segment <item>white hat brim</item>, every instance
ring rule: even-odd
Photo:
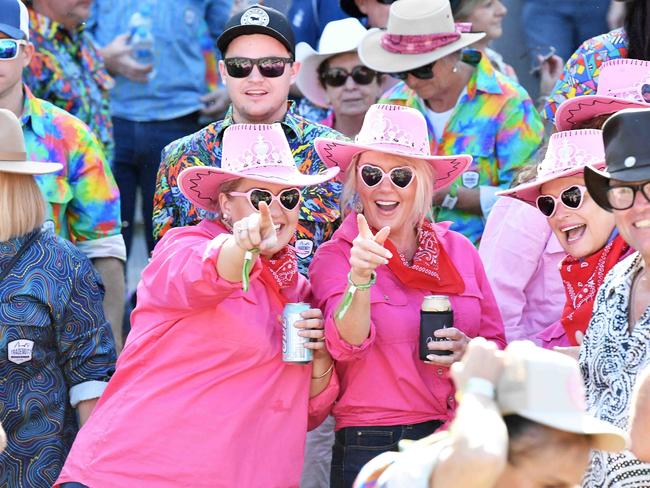
[[[478,41],[484,37],[486,33],[461,33],[459,39],[449,44],[440,47],[426,53],[416,54],[405,54],[393,53],[384,49],[380,42],[381,36],[385,34],[387,30],[381,29],[371,29],[364,38],[359,46],[358,50],[360,58],[363,64],[377,71],[384,73],[394,73],[408,71],[429,64]]]
[[[587,414],[578,413],[572,414],[564,413],[557,413],[550,411],[541,412],[539,411],[527,411],[525,410],[516,412],[518,415],[543,425],[563,431],[578,434],[583,434],[592,437],[595,449],[611,452],[618,452],[623,450],[627,447],[628,439],[625,431],[607,422],[598,419]]]
[[[0,161],[0,172],[17,174],[34,175],[39,175],[57,172],[63,169],[63,165],[59,163],[49,162],[19,161]]]

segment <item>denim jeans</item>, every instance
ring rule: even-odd
[[[522,21],[528,50],[533,65],[537,64],[536,54],[547,54],[549,45],[555,47],[557,54],[565,61],[570,57],[581,43],[588,39],[604,33],[608,31],[606,17],[610,0],[526,0],[522,8]]]
[[[403,439],[420,439],[433,433],[442,425],[442,421],[434,420],[427,422],[411,425],[351,427],[341,429],[335,433],[335,443],[333,447],[330,486],[332,488],[350,488],[362,467],[373,458],[384,452],[398,450],[398,442]]]
[[[131,247],[137,188],[141,189],[143,203],[142,208],[148,252],[152,251],[154,245],[152,231],[153,198],[155,189],[157,172],[161,161],[161,152],[164,147],[175,140],[198,131],[201,127],[198,122],[198,112],[182,117],[166,121],[136,122],[113,116],[115,144],[115,156],[113,170],[120,191],[121,201],[121,214],[123,225],[122,231],[128,253]]]

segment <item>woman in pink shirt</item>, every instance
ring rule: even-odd
[[[430,156],[426,124],[422,115],[414,109],[392,105],[373,105],[366,115],[362,129],[354,143],[316,138],[316,150],[326,164],[339,166],[345,175],[342,205],[353,209],[330,241],[319,248],[309,270],[315,299],[324,312],[327,347],[335,360],[342,390],[332,412],[336,420],[336,440],[333,450],[331,487],[349,487],[363,465],[380,452],[397,449],[399,439],[425,437],[452,417],[455,406],[454,389],[448,374],[448,367],[461,358],[470,337],[483,336],[503,346],[505,342],[501,318],[476,249],[460,234],[449,230],[450,223],[437,224],[426,218],[434,190],[447,186],[466,169],[471,160],[470,156]],[[427,361],[420,360],[418,351],[420,312],[424,297],[431,294],[448,295],[453,310],[454,326],[436,331],[436,337],[444,340],[428,342],[430,353]],[[436,355],[444,351],[450,355]]]
[[[306,364],[282,362],[282,326],[279,318],[286,303],[309,300],[309,283],[298,273],[294,249],[288,245],[297,225],[301,187],[321,183],[337,175],[337,167],[315,176],[299,174],[281,125],[239,125],[225,129],[221,168],[197,166],[182,171],[178,185],[185,196],[202,209],[219,214],[219,220],[204,219],[198,226],[172,229],[157,246],[138,286],[138,305],[132,316],[132,329],[113,376],[94,413],[78,435],[57,483],[81,483],[92,488],[126,486],[159,488],[185,486],[211,488],[254,487],[283,488],[299,486],[306,432],[324,420],[339,390],[331,358],[324,346],[322,315],[316,308],[303,313],[299,334],[316,340],[306,346],[314,351],[313,362]]]
[[[613,266],[630,252],[630,248],[616,230],[613,215],[599,207],[587,193],[584,181],[584,168],[586,164],[602,169],[605,165],[605,154],[601,130],[583,129],[555,133],[551,136],[544,160],[539,165],[537,179],[501,193],[536,206],[547,219],[552,230],[566,254],[560,265],[560,273],[565,293],[564,306],[561,318],[537,334],[542,346],[549,348],[557,346],[577,346],[589,323],[596,294],[607,273]]]

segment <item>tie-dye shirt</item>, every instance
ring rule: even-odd
[[[197,133],[187,136],[172,143],[163,150],[162,159],[157,178],[156,191],[154,197],[153,224],[154,239],[159,240],[170,228],[196,224],[204,217],[212,218],[216,217],[195,207],[182,194],[177,185],[177,178],[181,171],[189,166],[208,165],[219,167],[221,163],[221,138],[225,129],[234,123],[231,106],[224,119],[209,125]],[[294,244],[296,248],[301,273],[306,274],[309,263],[318,246],[330,238],[340,222],[339,202],[341,185],[339,181],[331,181],[320,185],[304,188],[299,217],[299,222]],[[290,101],[285,117],[281,122],[298,168],[303,174],[321,174],[326,168],[314,149],[313,142],[316,137],[339,139],[343,137],[338,132],[326,127],[309,121],[296,113],[294,103]]]
[[[557,108],[564,100],[578,96],[595,94],[601,65],[606,61],[613,59],[627,58],[628,47],[629,43],[628,38],[622,27],[599,36],[586,40],[567,61],[562,74],[555,86],[545,106],[544,117],[553,122]]]
[[[25,70],[23,79],[37,97],[48,101],[74,115],[87,124],[102,143],[109,162],[112,162],[114,147],[112,124],[109,101],[109,91],[114,85],[114,81],[109,75],[90,35],[85,31],[83,26],[73,32],[68,31],[60,24],[36,12],[29,7],[30,40],[35,46],[36,50],[31,62]]]
[[[125,246],[121,233],[120,201],[118,188],[100,145],[96,138],[85,124],[75,117],[46,101],[35,98],[26,86],[22,118],[23,130],[28,160],[57,162],[63,164],[61,172],[34,176],[47,202],[46,227],[72,242],[90,258],[113,257],[124,260],[126,256]]]
[[[490,205],[484,205],[484,201],[493,203],[494,193],[509,186],[514,173],[520,167],[529,163],[535,154],[543,138],[544,132],[542,121],[526,91],[518,84],[494,69],[484,55],[476,68],[463,94],[454,109],[441,137],[436,134],[425,103],[416,93],[401,82],[384,94],[378,103],[391,103],[415,108],[421,112],[427,120],[432,153],[438,155],[468,154],[473,156],[473,163],[451,186],[481,189],[482,208],[489,211]],[[437,208],[436,221],[453,221],[452,229],[465,235],[476,245],[479,241],[484,228],[484,217],[457,209]]]

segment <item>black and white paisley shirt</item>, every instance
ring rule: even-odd
[[[593,314],[580,353],[579,361],[585,384],[588,412],[627,431],[631,396],[636,377],[650,361],[650,308],[645,311],[630,334],[628,324],[628,309],[631,286],[635,275],[643,267],[643,261],[639,253],[634,253],[616,265],[608,274],[596,297]],[[650,464],[641,463],[628,451],[616,454],[594,451],[590,466],[583,480],[583,488],[650,488]]]

